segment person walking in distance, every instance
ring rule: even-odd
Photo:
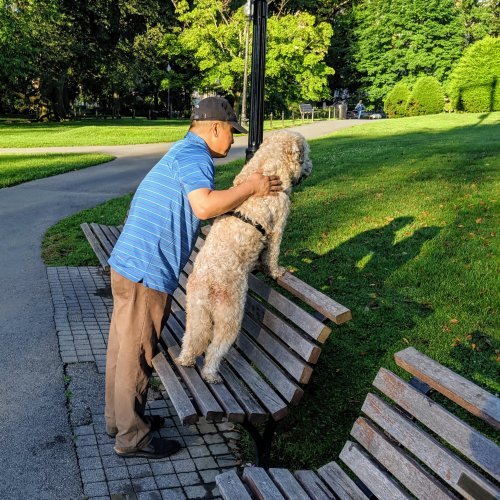
[[[357,104],[354,109],[358,114],[358,119],[361,119],[362,115],[365,110],[365,106],[363,104],[361,99]]]

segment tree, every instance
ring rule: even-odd
[[[266,58],[266,91],[269,97],[278,95],[284,104],[278,107],[275,99],[275,107],[279,109],[298,101],[318,101],[329,97],[328,76],[334,74],[334,70],[325,64],[325,60],[333,31],[330,25],[324,22],[316,24],[315,16],[304,12],[279,17],[275,16],[268,18],[268,44]]]
[[[282,109],[290,102],[296,100],[318,100],[328,96],[327,76],[333,74],[333,69],[328,67],[324,61],[332,34],[332,28],[326,23],[316,23],[314,16],[303,12],[292,15],[272,16],[268,18],[268,40],[266,56],[266,99],[269,110],[273,105]],[[229,2],[221,0],[196,0],[191,9],[187,1],[182,0],[176,3],[176,10],[179,20],[183,26],[179,33],[179,41],[185,53],[192,55],[197,64],[199,72],[198,86],[202,89],[233,94],[236,108],[238,107],[243,85],[244,59],[244,28],[246,20],[242,7],[233,11]]]
[[[489,35],[495,37],[500,36],[500,21],[498,0],[458,0],[456,4],[459,12],[464,29],[465,44],[469,45]]]
[[[350,49],[355,69],[360,73],[360,87],[366,91],[369,100],[378,103],[396,83],[404,79],[410,83],[420,76],[432,75],[442,82],[447,78],[454,64],[460,57],[464,43],[464,28],[453,0],[394,0],[390,2],[383,0],[360,1],[353,9],[356,24],[353,35],[354,40]]]
[[[500,111],[500,38],[486,37],[467,48],[452,74],[450,80],[449,91],[452,107],[457,110],[461,110],[469,112],[477,112]]]

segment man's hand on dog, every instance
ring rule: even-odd
[[[254,196],[258,196],[277,195],[282,191],[282,183],[279,177],[275,175],[266,176],[261,173],[263,172],[256,172],[249,176],[248,180],[253,183],[254,189]]]

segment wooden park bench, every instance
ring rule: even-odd
[[[249,289],[242,329],[236,344],[232,347],[221,366],[221,375],[224,381],[220,384],[207,384],[200,376],[201,358],[196,367],[188,368],[177,365],[171,360],[178,355],[185,326],[186,283],[195,258],[204,241],[203,234],[208,234],[209,226],[205,227],[181,276],[179,287],[173,296],[171,313],[161,337],[161,351],[153,360],[154,366],[182,423],[193,424],[201,417],[217,422],[224,419],[239,423],[248,430],[256,445],[256,462],[263,465],[268,463],[272,440],[279,422],[289,413],[289,405],[299,404],[324,344],[332,330],[325,323],[328,319],[339,326],[351,318],[351,311],[289,273],[277,280],[278,290],[252,273],[249,277]],[[107,259],[120,232],[118,228],[95,224],[82,224],[82,228],[104,269],[108,266]],[[297,301],[289,300],[291,294]]]
[[[301,116],[301,120],[303,121],[305,115],[310,114],[311,116],[311,120],[314,121],[314,109],[312,105],[308,103],[303,103],[299,104],[299,109]]]
[[[357,419],[350,433],[355,441],[347,441],[338,457],[349,468],[349,475],[335,462],[328,463],[316,471],[304,470],[292,473],[286,469],[245,467],[241,480],[234,470],[217,476],[216,481],[224,499],[246,500],[256,498],[268,500],[289,499],[364,499],[368,498],[389,499],[415,498],[430,500],[449,498],[461,498],[481,500],[500,499],[500,448],[492,441],[455,415],[459,406],[488,423],[496,432],[500,427],[500,399],[410,347],[395,354],[396,363],[415,377],[408,383],[388,370],[381,367],[372,385],[382,394],[368,393],[362,408],[363,416]],[[446,409],[434,399],[446,400]],[[359,479],[351,479],[352,474]]]

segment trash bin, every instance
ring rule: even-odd
[[[343,120],[345,120],[347,117],[347,105],[345,104],[340,104],[336,106],[336,118]]]

